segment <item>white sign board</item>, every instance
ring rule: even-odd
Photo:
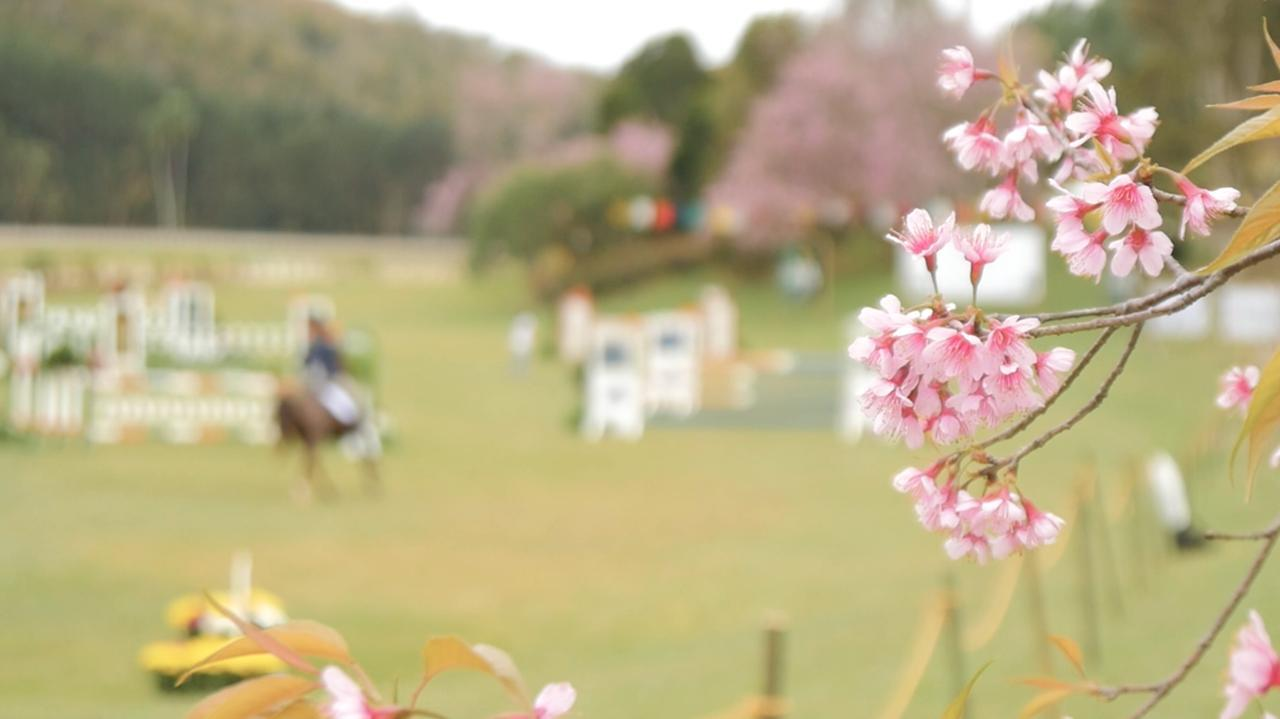
[[[1268,284],[1228,284],[1219,291],[1219,330],[1222,338],[1232,342],[1260,344],[1273,342],[1280,338],[1280,287]]]
[[[609,434],[628,439],[637,439],[643,435],[645,420],[645,403],[642,373],[644,337],[641,327],[622,321],[601,321],[593,328],[585,376],[584,407],[581,432],[587,439],[598,440]]]

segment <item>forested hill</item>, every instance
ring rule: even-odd
[[[354,15],[318,0],[8,0],[0,4],[0,220],[136,224],[185,222],[192,225],[334,231],[405,232],[424,185],[442,173],[456,153],[455,131],[460,79],[476,68],[500,69],[534,60],[504,56],[482,40],[431,29],[409,19],[373,19]]]

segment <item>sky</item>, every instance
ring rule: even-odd
[[[410,10],[433,26],[485,36],[504,47],[531,51],[563,65],[602,71],[614,70],[650,38],[678,30],[692,34],[705,60],[718,64],[728,59],[740,34],[755,15],[788,11],[815,17],[832,14],[842,5],[838,0],[368,0],[328,0],[355,10],[377,13]],[[1052,0],[936,0],[946,13],[955,16],[967,14],[976,33],[988,37],[1026,12],[1047,5]]]

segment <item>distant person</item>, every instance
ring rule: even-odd
[[[340,353],[327,322],[321,317],[312,315],[308,320],[308,348],[303,361],[303,380],[308,392],[328,413],[344,432],[358,425],[362,414],[361,407],[349,385],[349,380],[344,371]]]
[[[510,364],[512,375],[523,376],[528,370],[536,343],[537,327],[537,318],[533,313],[525,311],[516,315],[512,321],[508,334],[508,346],[510,357]]]

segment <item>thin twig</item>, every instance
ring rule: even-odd
[[[1118,328],[1108,328],[1098,338],[1077,363],[1054,394],[1048,397],[1040,407],[1024,416],[1020,421],[998,434],[975,445],[973,449],[982,449],[1015,436],[1032,424],[1034,420],[1045,413],[1048,409],[1071,385],[1093,359]]]
[[[1267,528],[1259,532],[1242,534],[1234,534],[1207,532],[1205,536],[1212,539],[1248,539],[1261,540],[1262,544],[1248,570],[1233,592],[1225,606],[1221,609],[1208,630],[1198,642],[1189,656],[1165,679],[1151,684],[1133,685],[1099,686],[1094,690],[1097,695],[1109,701],[1123,694],[1138,693],[1148,693],[1152,695],[1129,719],[1139,719],[1149,714],[1189,673],[1203,657],[1252,586],[1280,536],[1280,517],[1277,517]]]
[[[1145,309],[1204,282],[1208,277],[1189,273],[1186,277],[1180,278],[1162,289],[1122,302],[1106,306],[1027,315],[1038,319],[1043,323],[1090,316],[1119,315],[1128,314]]]
[[[1268,243],[1221,269],[1203,276],[1203,281],[1192,286],[1174,300],[1136,312],[1080,322],[1036,328],[1027,334],[1031,337],[1051,336],[1140,323],[1156,317],[1172,314],[1181,310],[1213,291],[1235,275],[1253,265],[1280,254],[1280,240],[1273,240]]]
[[[1029,454],[1041,448],[1056,436],[1071,428],[1098,407],[1105,399],[1111,387],[1123,371],[1136,345],[1143,326],[1140,322],[1134,328],[1122,354],[1093,397],[1074,414],[1070,418],[1051,428],[1007,458],[994,461],[979,473],[992,475],[1002,467],[1017,467],[1018,463]]]

